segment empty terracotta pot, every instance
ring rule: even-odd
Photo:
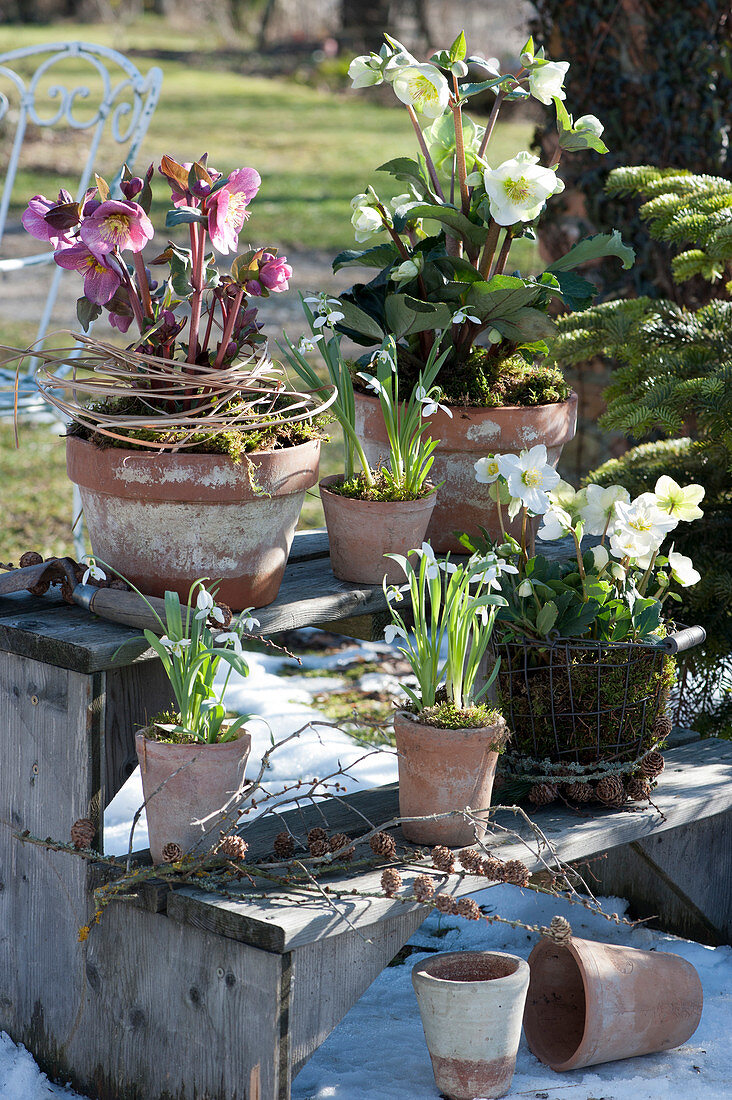
[[[572,938],[565,947],[544,939],[533,950],[529,959],[531,975],[523,1026],[530,1049],[541,1062],[560,1072],[669,1049],[685,1043],[697,1029],[701,1017],[703,998],[701,982],[694,967],[680,956]]]
[[[521,1021],[529,980],[529,968],[524,960],[506,953],[465,951],[438,954],[413,966],[412,977],[437,1086],[449,1100],[474,1100],[479,1097],[488,1100],[505,1095],[511,1084],[521,1032]]]
[[[276,598],[306,491],[317,483],[320,445],[319,439],[271,452],[254,452],[238,464],[225,455],[157,452],[98,447],[75,436],[67,438],[67,469],[70,479],[79,485],[87,527],[94,555],[114,568],[147,595],[163,596],[167,589],[175,591],[186,602],[192,582],[205,577],[219,582],[218,599],[235,610],[264,606]]]
[[[556,468],[564,444],[574,437],[577,417],[577,395],[573,392],[566,401],[539,406],[513,406],[490,408],[452,406],[452,418],[440,410],[429,418],[429,435],[439,440],[430,475],[435,484],[441,483],[438,500],[427,531],[427,538],[436,552],[465,552],[453,532],[466,532],[477,535],[482,525],[494,539],[500,535],[495,503],[489,497],[489,485],[479,484],[475,479],[474,462],[489,453],[516,453],[540,443],[546,444],[549,462]],[[355,426],[369,462],[375,463],[388,457],[388,440],[378,398],[357,392]]]
[[[244,783],[246,763],[251,749],[251,736],[243,731],[232,741],[216,743],[171,744],[147,738],[144,729],[136,734],[136,749],[141,771],[150,849],[153,863],[163,863],[162,851],[167,843],[177,843],[184,853],[202,855],[219,841],[219,827],[226,821],[224,812],[202,823],[202,819],[224,807]]]
[[[457,815],[436,820],[406,821],[400,826],[406,838],[419,844],[457,846],[469,845],[484,836],[498,755],[496,749],[506,741],[507,729],[502,717],[492,726],[464,729],[441,729],[421,723],[409,711],[397,711],[394,720],[399,772],[399,817],[421,817],[469,808],[478,816],[475,824]]]
[[[436,493],[411,501],[370,501],[347,497],[329,491],[329,486],[342,480],[337,474],[321,479],[320,490],[329,540],[331,565],[335,576],[340,579],[363,584],[381,584],[385,575],[389,583],[403,582],[405,578],[401,565],[383,556],[387,553],[407,554],[410,549],[421,547],[437,497]]]

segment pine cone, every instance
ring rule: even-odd
[[[438,870],[448,874],[453,872],[455,868],[455,862],[454,855],[451,850],[444,846],[440,846],[433,847],[431,855],[434,867]]]
[[[314,841],[326,840],[328,839],[328,835],[325,829],[318,827],[312,827],[307,834],[307,842],[310,846]]]
[[[541,926],[541,934],[559,945],[564,945],[568,944],[572,936],[572,931],[571,926],[566,918],[557,915],[552,918],[549,927]]]
[[[183,855],[183,851],[180,845],[175,842],[167,842],[162,849],[162,858],[164,863],[174,863],[179,861]]]
[[[314,827],[309,830],[307,836],[307,841],[310,853],[313,857],[320,857],[330,852],[330,847],[328,835],[324,829],[320,827]]]
[[[447,915],[457,915],[458,911],[458,905],[454,898],[444,893],[440,893],[435,896],[435,906],[440,913]]]
[[[427,875],[420,875],[414,880],[413,887],[413,892],[415,897],[420,901],[426,901],[432,898],[434,894],[434,884],[432,879]]]
[[[634,801],[644,802],[649,800],[651,795],[651,786],[649,781],[642,775],[636,775],[629,779],[626,786],[626,791],[629,798]]]
[[[94,840],[96,833],[96,828],[91,820],[86,818],[76,820],[71,827],[70,833],[71,841],[77,850],[84,850],[90,848]]]
[[[389,867],[382,872],[381,879],[381,887],[388,898],[394,897],[395,893],[402,885],[402,878],[400,874],[395,868]]]
[[[216,848],[216,853],[237,860],[244,860],[249,846],[247,842],[235,834],[224,836]]]
[[[569,800],[579,803],[587,802],[592,800],[594,796],[591,784],[587,782],[573,781],[575,782],[564,784],[563,789],[564,796]]]
[[[478,905],[472,898],[461,898],[457,904],[457,914],[464,918],[471,920],[479,920],[482,915]]]
[[[595,788],[595,794],[598,800],[610,807],[617,808],[623,806],[626,800],[626,796],[624,786],[621,778],[617,775],[609,774],[600,779]]]
[[[642,759],[640,763],[640,769],[643,775],[652,780],[662,773],[665,767],[665,762],[664,758],[660,752],[654,750],[646,754]]]
[[[491,881],[503,881],[504,867],[503,861],[494,857],[488,857],[482,860],[480,873]]]
[[[218,602],[216,606],[223,615],[223,622],[219,624],[224,631],[230,626],[233,618],[233,614],[231,609],[228,605]]]
[[[558,795],[558,790],[556,784],[543,782],[534,784],[529,791],[529,800],[537,806],[545,805],[555,801]]]
[[[503,864],[500,880],[508,884],[524,887],[528,885],[530,876],[528,869],[521,860],[516,859],[507,861]]]
[[[668,716],[661,714],[656,718],[652,728],[653,736],[656,741],[665,741],[671,732],[673,723]]]
[[[25,568],[41,564],[44,560],[42,556],[35,551],[28,551],[21,555],[19,562],[19,568]]]
[[[293,837],[286,831],[282,831],[275,836],[273,844],[273,850],[275,855],[278,859],[285,860],[291,859],[294,854],[295,846]]]
[[[385,832],[376,832],[370,839],[370,846],[372,851],[376,856],[386,858],[395,858],[396,854],[396,844],[393,837],[389,834]]]
[[[459,862],[466,872],[473,874],[480,874],[483,862],[483,858],[479,852],[470,848],[465,848],[458,855]]]
[[[337,858],[343,862],[347,862],[352,860],[355,854],[355,847],[350,844],[350,839],[346,834],[338,833],[330,837],[329,844],[331,853],[337,853]]]

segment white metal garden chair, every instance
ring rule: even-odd
[[[80,200],[92,179],[101,148],[113,147],[116,174],[110,184],[113,195],[119,195],[119,183],[124,163],[132,166],[158,101],[162,79],[161,69],[152,67],[145,77],[126,57],[111,48],[77,41],[31,46],[0,53],[0,150],[7,161],[0,203],[0,285],[15,273],[52,262],[51,250],[9,258],[3,246],[4,234],[22,233],[19,214],[8,224],[15,184],[23,166],[23,151],[30,131],[67,133],[71,139],[85,131],[87,139],[79,156],[76,195]],[[41,418],[44,407],[33,377],[38,360],[29,359],[17,381],[17,408],[20,415]],[[62,279],[67,273],[55,267],[44,296],[39,294],[40,319],[36,337],[41,342],[48,332]],[[13,416],[16,404],[16,369],[0,368],[0,416]],[[17,195],[11,209],[24,208],[29,195]],[[62,327],[72,326],[76,318],[63,317]],[[51,183],[48,188],[49,198],[59,189]],[[77,531],[77,551],[82,536]],[[54,170],[50,154],[48,168]]]

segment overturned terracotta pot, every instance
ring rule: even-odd
[[[465,552],[454,531],[478,535],[480,527],[486,528],[493,539],[500,535],[496,507],[489,495],[490,486],[475,481],[474,462],[490,453],[515,453],[541,443],[546,445],[549,462],[556,468],[564,445],[575,436],[577,415],[577,395],[573,392],[565,402],[536,406],[512,406],[489,408],[451,406],[452,418],[440,410],[429,418],[429,435],[439,440],[430,475],[435,484],[441,483],[438,499],[426,534],[436,553]],[[389,446],[378,398],[357,392],[355,426],[369,462],[375,464],[388,458]]]
[[[244,784],[246,764],[251,750],[251,736],[243,730],[232,742],[173,744],[148,738],[143,730],[135,735],[136,750],[141,771],[150,849],[153,863],[163,863],[163,850],[167,844],[178,844],[184,854],[202,855],[220,841],[219,828],[231,819],[231,806],[228,814],[222,810]]]
[[[507,737],[507,726],[500,716],[492,726],[463,729],[442,729],[421,723],[409,711],[397,711],[394,719],[399,775],[399,817],[421,817],[470,808],[476,818],[475,823],[456,815],[438,820],[406,821],[400,826],[406,838],[419,844],[455,847],[473,844],[485,834],[498,755],[497,748],[503,745]]]
[[[530,1050],[541,1062],[560,1072],[670,1049],[686,1042],[700,1025],[703,998],[701,982],[694,967],[680,956],[572,938],[565,947],[543,939],[533,950],[529,959],[531,975],[524,1019],[524,1029]]]
[[[381,584],[385,575],[389,583],[405,582],[404,572],[399,564],[383,555],[387,553],[407,554],[409,550],[421,547],[438,495],[434,492],[417,500],[388,502],[363,500],[342,496],[329,490],[329,486],[342,480],[337,474],[321,479],[320,489],[329,541],[331,565],[335,576],[340,579],[363,584]]]
[[[157,452],[100,447],[71,435],[67,439],[67,473],[79,487],[93,554],[116,570],[147,595],[163,596],[166,590],[173,590],[186,602],[192,582],[205,577],[219,583],[218,599],[235,610],[264,606],[276,598],[306,491],[317,483],[320,443],[319,439],[271,452],[254,452],[238,464],[224,455]]]
[[[524,960],[506,953],[465,951],[438,954],[414,966],[412,976],[437,1087],[450,1100],[475,1100],[479,1097],[488,1100],[505,1095],[509,1090],[514,1071],[521,1030],[521,1022],[529,979],[529,968]]]

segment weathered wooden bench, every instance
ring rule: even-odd
[[[263,900],[243,881],[236,901],[188,888],[143,890],[135,902],[112,904],[84,943],[78,941],[78,929],[90,920],[93,871],[78,859],[17,840],[18,831],[64,839],[77,817],[97,819],[134,768],[133,730],[168,700],[160,668],[135,631],[94,619],[79,608],[66,606],[53,592],[42,598],[20,595],[0,599],[0,1026],[28,1047],[49,1075],[101,1100],[285,1100],[294,1075],[425,917],[424,908],[394,898],[352,898],[337,913],[330,902],[291,895]],[[655,798],[660,811],[577,813],[568,809],[544,809],[535,817],[563,861],[608,856],[593,863],[596,889],[631,897],[638,908],[661,914],[665,925],[716,942],[728,942],[732,933],[729,890],[732,883],[732,744],[709,739],[672,748]],[[349,585],[333,579],[322,534],[298,536],[278,601],[258,614],[265,633],[318,624],[359,637],[378,636],[385,612],[382,589]],[[298,836],[315,823],[356,836],[397,813],[397,789],[391,786],[289,812],[289,827]],[[269,853],[282,821],[267,818],[247,828],[252,860]],[[537,870],[549,852],[530,854],[523,843],[497,835],[494,846],[504,858],[520,857]],[[369,869],[342,881],[368,893],[378,883],[379,869]],[[465,879],[461,894],[485,887],[485,880]],[[520,833],[522,827],[511,814],[502,823]]]

